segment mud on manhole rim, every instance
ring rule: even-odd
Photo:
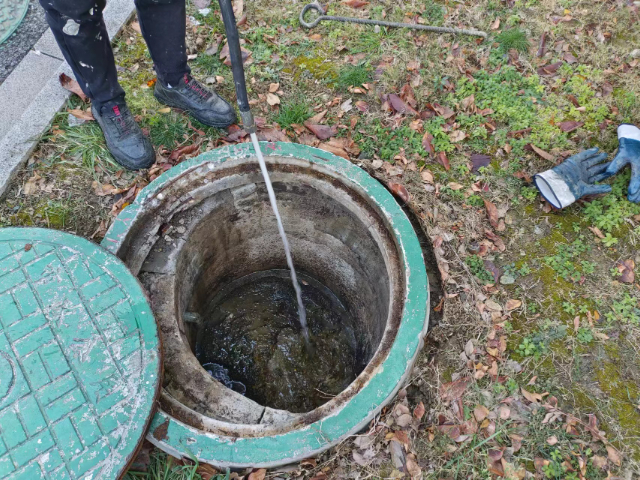
[[[241,437],[222,428],[215,433],[199,430],[177,419],[164,409],[158,412],[152,422],[148,439],[162,450],[179,457],[196,457],[201,461],[222,467],[273,466],[294,462],[321,452],[362,429],[395,395],[410,373],[427,331],[429,310],[429,286],[420,244],[410,222],[392,195],[376,180],[348,161],[325,151],[302,145],[287,143],[263,143],[261,147],[266,156],[289,157],[308,162],[329,170],[359,191],[364,193],[390,226],[389,230],[395,237],[404,270],[405,298],[400,323],[393,342],[383,360],[359,387],[355,394],[337,408],[314,418],[314,411],[305,414],[296,428],[281,433],[264,436],[257,435]],[[148,207],[164,200],[163,189],[175,181],[187,182],[186,173],[206,165],[212,170],[230,160],[256,157],[252,144],[241,144],[216,149],[176,166],[154,181],[141,192],[134,203],[122,210],[101,244],[115,254],[128,240],[129,231]],[[170,406],[172,400],[163,394],[163,405]],[[246,425],[248,431],[254,426]]]

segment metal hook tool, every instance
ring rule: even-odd
[[[299,18],[300,24],[306,28],[312,28],[316,26],[322,21],[334,21],[363,24],[374,25],[398,28],[407,28],[427,31],[439,33],[448,33],[461,34],[481,37],[485,38],[488,36],[486,32],[470,29],[462,29],[445,27],[441,27],[413,24],[373,20],[348,17],[324,15],[324,10],[322,6],[315,1],[305,6],[301,12]],[[303,19],[310,10],[315,10],[321,15],[309,23]]]

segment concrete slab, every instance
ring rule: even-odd
[[[0,197],[4,194],[10,181],[33,151],[41,135],[49,126],[54,116],[63,106],[70,94],[59,85],[58,78],[61,72],[73,77],[70,67],[66,64],[51,32],[47,30],[27,55],[0,87],[0,110],[13,112],[11,116],[0,116]],[[105,8],[104,17],[110,37],[116,36],[135,10],[131,0],[110,0]]]
[[[3,112],[23,112],[31,103],[50,78],[61,66],[61,60],[44,55],[39,55],[30,51],[0,87],[0,96]],[[4,136],[16,124],[16,117],[12,114],[5,114],[0,117],[0,137]]]
[[[36,43],[33,47],[33,51],[37,53],[41,53],[61,60],[65,60],[50,29],[47,29],[40,39]]]
[[[59,62],[59,68],[51,74],[46,83],[34,97],[32,102],[23,112],[19,120],[14,119],[14,125],[0,141],[0,196],[3,195],[11,179],[34,150],[41,135],[49,126],[55,114],[62,108],[70,93],[60,86],[58,77],[62,72],[72,76],[71,68],[65,63]],[[3,103],[6,101],[4,97],[0,97]]]

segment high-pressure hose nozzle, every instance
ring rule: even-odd
[[[239,108],[244,130],[250,134],[256,132],[256,126],[250,108],[247,91],[238,31],[232,5],[231,0],[219,0],[222,17],[225,28],[229,50],[229,54]]]

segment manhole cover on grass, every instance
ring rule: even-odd
[[[28,9],[29,4],[29,0],[0,0],[0,44],[4,42],[16,29],[22,21]]]
[[[149,422],[159,385],[160,367],[158,331],[145,295],[136,280],[119,260],[89,241],[64,233],[32,228],[0,228],[0,479],[82,479],[105,480],[118,478],[130,462]]]

